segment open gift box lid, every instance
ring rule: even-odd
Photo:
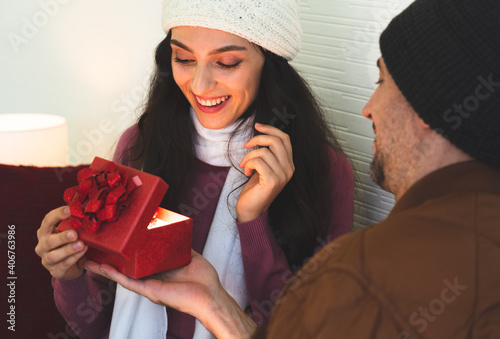
[[[138,278],[188,264],[191,259],[192,219],[182,215],[158,207],[169,186],[159,177],[96,157],[89,168],[96,172],[105,173],[110,168],[110,164],[137,186],[128,193],[125,206],[117,213],[116,220],[108,222],[103,222],[95,233],[89,233],[83,228],[77,229],[79,239],[89,246],[86,257],[101,264],[111,264],[123,273],[134,278]],[[63,231],[75,228],[75,222],[77,218],[73,216],[72,208],[72,218],[61,221],[58,231]],[[85,213],[92,219],[96,219],[97,213]],[[84,204],[89,204],[88,199]]]

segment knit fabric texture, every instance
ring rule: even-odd
[[[391,22],[380,38],[380,48],[386,65],[399,88],[408,101],[423,120],[457,147],[470,155],[495,167],[500,169],[500,0],[417,0]]]
[[[163,0],[163,30],[168,33],[171,28],[179,26],[191,26],[215,29],[227,32],[241,37],[291,61],[300,49],[302,38],[302,32],[299,19],[299,10],[297,0]]]

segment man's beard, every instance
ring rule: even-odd
[[[384,188],[385,177],[384,166],[385,165],[383,155],[379,152],[375,152],[374,157],[370,166],[370,175],[374,183],[375,183],[383,188]]]

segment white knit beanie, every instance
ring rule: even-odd
[[[300,49],[302,34],[299,18],[299,10],[297,0],[163,0],[163,30],[168,33],[171,28],[179,26],[194,26],[221,30],[241,37],[291,61]]]

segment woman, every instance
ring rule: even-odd
[[[292,0],[268,0],[255,3],[249,0],[198,1],[192,0],[170,0],[165,2],[163,27],[168,34],[156,50],[156,74],[152,81],[148,103],[137,125],[126,131],[120,140],[114,160],[163,177],[170,186],[161,206],[193,217],[193,249],[209,260],[216,268],[224,290],[259,323],[265,324],[279,292],[295,271],[323,244],[351,230],[353,210],[353,175],[350,165],[322,117],[321,109],[303,80],[288,63],[299,50],[301,38],[297,4]],[[38,252],[44,265],[52,273],[56,304],[69,323],[74,325],[82,338],[106,337],[111,326],[111,336],[119,337],[122,329],[137,320],[130,313],[142,313],[129,308],[131,296],[119,286],[114,303],[115,286],[107,280],[83,269],[83,256],[87,248],[73,231],[58,234],[53,232],[58,221],[67,216],[62,208],[48,214],[40,226]],[[174,309],[181,307],[172,302],[168,310],[168,337],[203,337],[202,330],[193,317]],[[85,263],[87,270],[96,271],[95,263]],[[202,259],[194,255],[193,265]],[[146,327],[142,318],[138,326]]]

